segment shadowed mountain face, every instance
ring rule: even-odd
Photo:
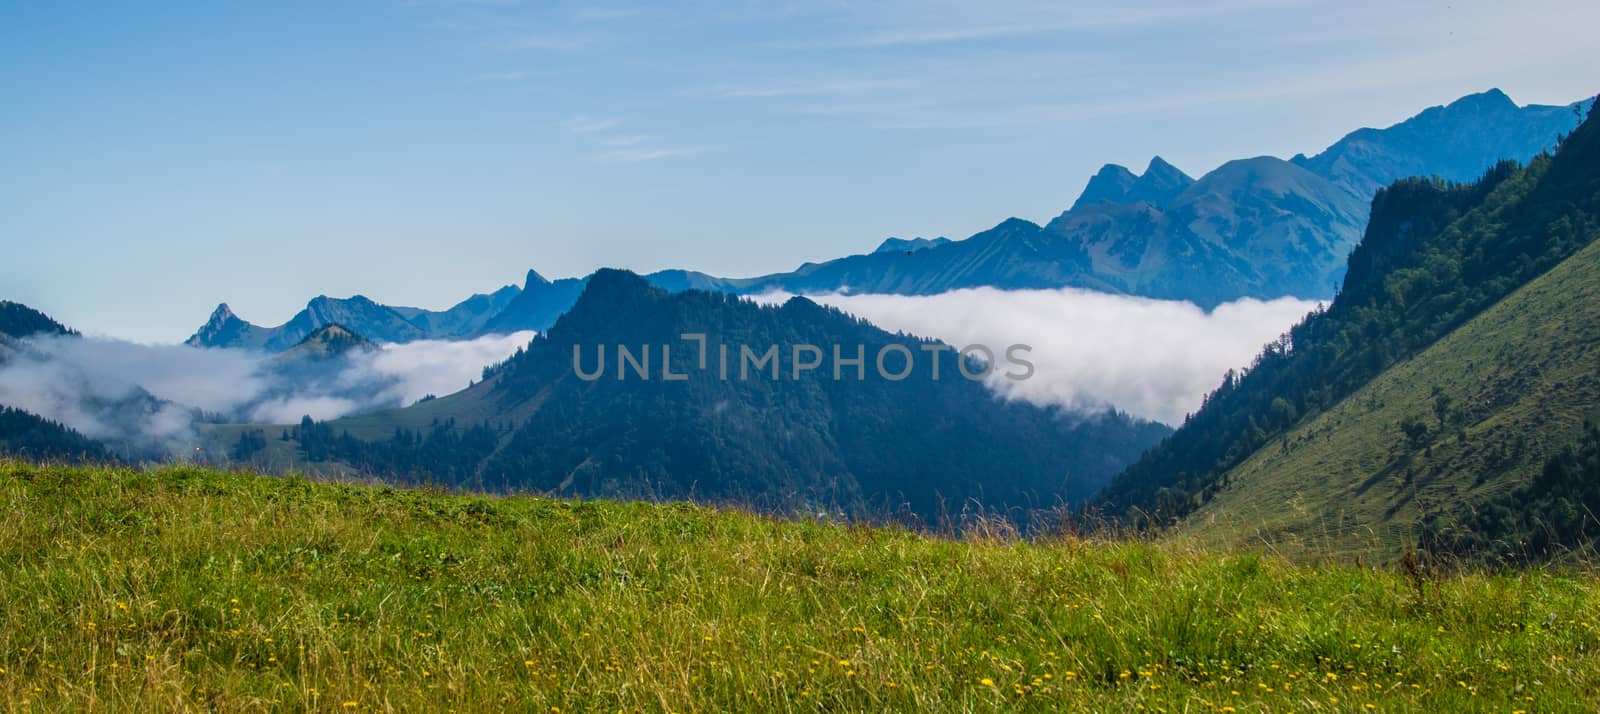
[[[485,322],[479,334],[508,334],[525,330],[543,331],[553,324],[558,317],[570,307],[582,291],[587,279],[566,278],[551,282],[533,270],[529,270],[521,293],[509,302],[501,312]]]
[[[469,391],[406,409],[358,417],[368,433],[389,434],[416,410],[463,427],[512,423],[514,431],[478,466],[475,486],[496,490],[528,489],[583,496],[701,497],[777,508],[838,507],[879,515],[908,510],[928,522],[961,509],[973,498],[989,507],[1044,506],[1093,494],[1112,473],[1168,432],[1165,427],[1115,414],[1080,416],[997,399],[983,384],[963,378],[952,352],[927,353],[938,344],[888,333],[845,314],[798,297],[781,306],[762,306],[730,295],[697,291],[670,293],[631,273],[603,270],[592,276],[580,300],[555,325]],[[880,376],[873,363],[879,350],[892,343],[915,355],[911,372],[897,381]],[[793,346],[810,344],[824,350],[823,365],[795,376]],[[759,355],[776,347],[776,378],[767,366],[741,370],[742,346]],[[618,345],[626,345],[635,357],[646,351],[646,379],[631,369],[621,378]],[[584,370],[595,369],[601,344],[608,351],[603,373],[587,381],[574,370],[574,348],[582,350]],[[831,349],[837,345],[845,357],[865,354],[864,375],[846,364],[835,381]],[[706,334],[706,368],[701,368],[697,343],[682,339],[684,333]],[[905,363],[898,351],[886,357],[892,373]],[[721,376],[721,347],[730,352],[728,377]],[[683,379],[664,380],[663,369]]]

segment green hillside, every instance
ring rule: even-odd
[[[1180,543],[936,539],[898,530],[776,519],[694,506],[485,497],[173,468],[152,471],[45,467],[0,460],[0,709],[6,711],[179,710],[418,711],[1211,711],[1591,711],[1600,704],[1600,582],[1590,572],[1539,570],[1415,577],[1348,566],[1310,567],[1269,557],[1201,551]]]
[[[1405,528],[1429,512],[1464,511],[1483,498],[1526,482],[1555,451],[1571,445],[1587,412],[1600,405],[1595,388],[1595,239],[1600,236],[1600,123],[1592,115],[1551,154],[1538,156],[1526,168],[1503,162],[1473,184],[1453,184],[1437,179],[1406,179],[1376,193],[1366,236],[1351,255],[1344,288],[1330,306],[1311,315],[1271,345],[1241,374],[1233,373],[1175,433],[1116,478],[1100,497],[1100,507],[1133,521],[1160,526],[1183,524],[1210,537],[1259,539],[1347,551],[1364,542],[1392,555],[1401,546]]]
[[[339,419],[328,423],[330,428],[359,440],[370,442],[382,442],[392,437],[397,430],[425,434],[437,425],[449,423],[464,429],[469,426],[488,423],[514,425],[525,421],[537,405],[537,401],[505,408],[490,398],[495,380],[491,378],[459,392],[419,402],[406,407],[383,409]],[[362,475],[363,470],[338,460],[308,461],[301,444],[294,439],[297,433],[293,425],[249,424],[198,424],[206,450],[222,460],[271,473],[283,473],[294,469],[325,476],[346,477]],[[267,438],[261,448],[240,459],[234,452],[241,436],[257,432]],[[502,429],[502,436],[508,438],[509,434]],[[287,433],[289,440],[280,439]]]
[[[1600,410],[1600,242],[1591,245],[1412,358],[1394,366],[1337,405],[1303,422],[1226,474],[1226,487],[1188,519],[1185,528],[1213,541],[1263,541],[1295,552],[1375,551],[1390,556],[1420,536],[1415,527],[1425,515],[1468,507],[1534,478],[1549,458],[1579,438],[1585,419]]]
[[[347,431],[357,438],[372,441],[388,438],[396,428],[418,431],[427,429],[436,422],[453,419],[462,425],[501,421],[514,425],[523,423],[538,406],[539,400],[530,400],[526,403],[506,405],[493,398],[495,379],[491,377],[464,390],[404,407],[386,409],[345,417],[331,422],[339,431]]]

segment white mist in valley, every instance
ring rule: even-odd
[[[302,383],[286,394],[266,399],[253,410],[254,422],[285,423],[297,421],[304,415],[323,420],[383,407],[410,404],[426,396],[443,396],[463,389],[480,376],[484,367],[503,360],[531,341],[535,333],[526,331],[504,335],[491,335],[463,341],[427,340],[384,345],[380,351],[350,354],[351,359],[335,377],[330,389],[306,389]]]
[[[423,341],[385,345],[378,351],[354,351],[313,369],[286,370],[270,355],[252,351],[141,344],[104,338],[34,337],[0,351],[0,404],[25,409],[95,437],[148,449],[181,450],[194,440],[193,422],[204,418],[253,423],[294,423],[304,416],[325,420],[457,392],[479,377],[484,366],[504,359],[533,339],[532,331],[461,341]],[[988,383],[1003,396],[1085,412],[1112,408],[1175,425],[1215,388],[1226,370],[1245,366],[1261,349],[1317,305],[1300,299],[1239,300],[1205,311],[1189,303],[1122,296],[1075,289],[1010,291],[979,287],[929,296],[827,294],[808,297],[865,318],[883,328],[939,339],[955,345],[983,344],[1001,354],[1009,344],[1030,344],[1035,375],[1021,382],[995,374]],[[772,304],[789,296],[775,293],[754,298]]]
[[[307,415],[321,421],[373,409],[406,405],[431,394],[440,396],[463,389],[480,376],[484,366],[504,359],[533,338],[531,331],[462,341],[425,341],[386,345],[374,352],[353,351],[317,370],[282,371],[271,355],[246,350],[197,348],[181,345],[149,345],[104,338],[36,336],[0,352],[0,404],[20,408],[61,423],[94,438],[117,441],[140,449],[183,450],[194,440],[193,421],[205,417],[256,423],[292,423]]]
[[[926,296],[879,294],[808,294],[813,301],[842,309],[888,330],[934,338],[958,346],[984,344],[1001,356],[1008,345],[1025,343],[1033,349],[1024,355],[1037,368],[1033,377],[1017,382],[995,374],[988,383],[1003,395],[1042,405],[1058,405],[1077,411],[1101,411],[1109,407],[1174,426],[1200,406],[1205,394],[1216,388],[1227,370],[1246,366],[1269,343],[1318,306],[1316,302],[1290,298],[1268,300],[1244,299],[1223,304],[1208,312],[1191,303],[1125,296],[1071,288],[1048,290],[1008,290],[973,288]],[[780,302],[790,295],[775,292],[755,298],[762,303]]]

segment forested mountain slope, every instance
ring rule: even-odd
[[[1261,449],[1281,449],[1284,435],[1352,395],[1388,369],[1415,356],[1518,289],[1579,252],[1600,233],[1600,127],[1592,116],[1552,155],[1538,157],[1524,169],[1503,163],[1477,183],[1462,185],[1416,179],[1399,182],[1375,196],[1372,219],[1363,242],[1353,254],[1343,290],[1327,310],[1311,316],[1266,350],[1243,376],[1231,374],[1179,430],[1116,479],[1100,499],[1103,507],[1165,524],[1188,515],[1230,486],[1226,475]],[[1549,305],[1552,310],[1576,309],[1576,302],[1557,295]],[[1323,479],[1352,478],[1355,474],[1327,473]],[[1535,311],[1511,319],[1535,319]]]
[[[937,343],[885,332],[864,321],[798,297],[780,306],[763,306],[735,296],[699,291],[669,293],[630,273],[604,269],[592,277],[577,304],[550,329],[468,391],[397,410],[323,424],[304,424],[294,434],[309,461],[342,461],[380,475],[391,473],[495,491],[533,490],[590,497],[700,498],[777,509],[813,507],[877,516],[911,515],[930,523],[975,505],[988,509],[1045,507],[1086,498],[1169,430],[1118,414],[1081,415],[1000,399],[982,383],[964,378],[952,350],[930,353]],[[891,344],[916,357],[909,372],[893,380],[877,372],[874,356]],[[795,347],[815,345],[826,358],[816,370],[795,372]],[[644,357],[648,379],[631,370],[620,378],[619,344]],[[574,350],[582,352],[584,369],[594,369],[601,345],[608,351],[603,375],[585,380],[574,367]],[[866,358],[861,370],[844,365],[835,379],[831,349]],[[774,366],[747,368],[744,349],[758,355],[776,347]],[[706,334],[707,364],[701,368],[694,342],[683,341],[683,333]],[[890,373],[903,369],[904,358],[891,351],[885,362]],[[722,375],[721,347],[729,347],[729,371]],[[666,366],[682,380],[664,379]]]
[[[1595,242],[1412,358],[1400,362],[1328,410],[1299,423],[1224,475],[1215,496],[1187,519],[1186,529],[1219,541],[1261,541],[1316,552],[1377,549],[1389,553],[1422,539],[1422,521],[1467,512],[1538,477],[1549,460],[1581,437],[1585,419],[1600,409],[1600,242]]]

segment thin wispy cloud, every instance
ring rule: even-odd
[[[479,74],[474,76],[473,80],[479,82],[517,82],[526,79],[528,75],[527,71],[517,70],[511,71],[489,72]]]
[[[583,49],[593,45],[594,35],[583,34],[540,33],[529,33],[508,38],[498,43],[506,50],[534,50],[567,51]]]
[[[642,135],[625,135],[612,137],[604,139],[600,142],[603,146],[614,147],[629,147],[636,146],[650,140],[650,136]]]
[[[617,117],[600,117],[588,115],[576,115],[561,123],[566,130],[579,136],[583,142],[601,151],[592,155],[595,160],[610,163],[634,163],[692,156],[703,152],[705,147],[660,145],[655,138],[646,134],[616,134],[610,132],[624,125],[624,119]]]
[[[802,39],[776,39],[771,46],[788,51],[759,81],[716,84],[702,96],[772,102],[761,109],[813,120],[815,127],[884,130],[924,129],[966,131],[1075,124],[1086,126],[1157,112],[1204,113],[1238,110],[1243,105],[1275,110],[1310,98],[1402,93],[1412,88],[1445,85],[1481,90],[1471,79],[1556,64],[1572,56],[1576,29],[1546,27],[1539,14],[1466,6],[1438,16],[1433,30],[1398,43],[1396,35],[1353,20],[1362,13],[1345,6],[1299,0],[1289,4],[1248,0],[1210,4],[1156,2],[1063,4],[1023,0],[980,5],[892,3],[839,8]],[[1468,51],[1463,47],[1494,42],[1501,35],[1536,35],[1551,39],[1509,57]],[[825,55],[843,48],[861,49],[842,64]],[[1294,19],[1292,27],[1316,26],[1315,42],[1283,26]],[[1268,62],[1258,58],[1282,57],[1285,44],[1298,48],[1292,59]],[[1209,68],[1197,75],[1195,58],[1205,57]],[[1453,23],[1455,13],[1467,13],[1474,22]],[[1192,25],[1197,31],[1157,41]],[[1493,23],[1475,20],[1498,15]]]
[[[1284,9],[1287,3],[1268,0],[1238,0],[1212,3],[1168,2],[1065,3],[1022,0],[968,5],[960,4],[928,7],[918,3],[870,6],[860,24],[878,24],[879,28],[837,36],[820,38],[795,47],[864,49],[961,43],[1074,32],[1101,33],[1142,29],[1191,21],[1199,18],[1250,12],[1265,8]]]
[[[578,22],[601,22],[619,20],[637,16],[643,13],[643,9],[632,7],[587,7],[576,10],[573,14],[573,19]]]
[[[991,39],[1024,35],[1041,34],[1065,31],[1074,28],[1069,24],[1012,24],[981,27],[964,27],[888,30],[821,42],[825,46],[865,48],[945,43]]]
[[[1396,47],[1381,42],[1390,35],[1357,27],[1326,35],[1339,40],[1308,45],[1307,55],[1294,63],[1238,63],[1196,78],[1170,56],[1152,55],[1133,58],[1095,46],[1082,51],[1039,48],[970,50],[935,58],[891,56],[871,64],[878,73],[937,79],[918,83],[885,81],[875,91],[823,93],[785,92],[781,77],[768,86],[775,91],[759,91],[762,86],[721,88],[720,97],[773,101],[770,110],[815,120],[817,126],[888,130],[972,130],[1076,124],[1090,126],[1117,119],[1175,112],[1193,115],[1285,106],[1311,100],[1378,94],[1400,94],[1410,89],[1449,83],[1480,91],[1489,84],[1474,85],[1472,79],[1507,71],[1557,64],[1571,57],[1576,40],[1561,37],[1577,30],[1529,28],[1534,21],[1521,16],[1503,18],[1495,26],[1508,33],[1545,33],[1553,40],[1509,57],[1462,52],[1461,45],[1496,41],[1486,26],[1462,32],[1448,42],[1425,38]],[[1233,52],[1271,55],[1284,40],[1275,34],[1228,40]],[[800,86],[846,86],[862,69],[840,70],[837,78],[807,77]],[[1376,43],[1353,57],[1338,44]],[[1129,70],[1149,78],[1135,85],[1124,80]],[[1309,144],[1295,149],[1314,152],[1321,145]],[[962,29],[979,34],[997,28]],[[1168,147],[1152,147],[1152,151],[1174,151]],[[1195,40],[1209,46],[1215,39]]]
[[[616,117],[595,117],[587,115],[577,115],[566,120],[563,125],[567,130],[576,133],[593,133],[606,131],[617,127],[623,124],[623,120]]]
[[[912,83],[906,80],[827,79],[823,80],[789,82],[777,84],[737,86],[721,85],[713,87],[704,93],[714,96],[730,98],[772,98],[858,94],[906,87]]]
[[[657,148],[620,149],[601,153],[598,157],[601,161],[616,162],[639,162],[652,161],[671,158],[692,156],[703,152],[704,148],[696,147],[663,147]]]

